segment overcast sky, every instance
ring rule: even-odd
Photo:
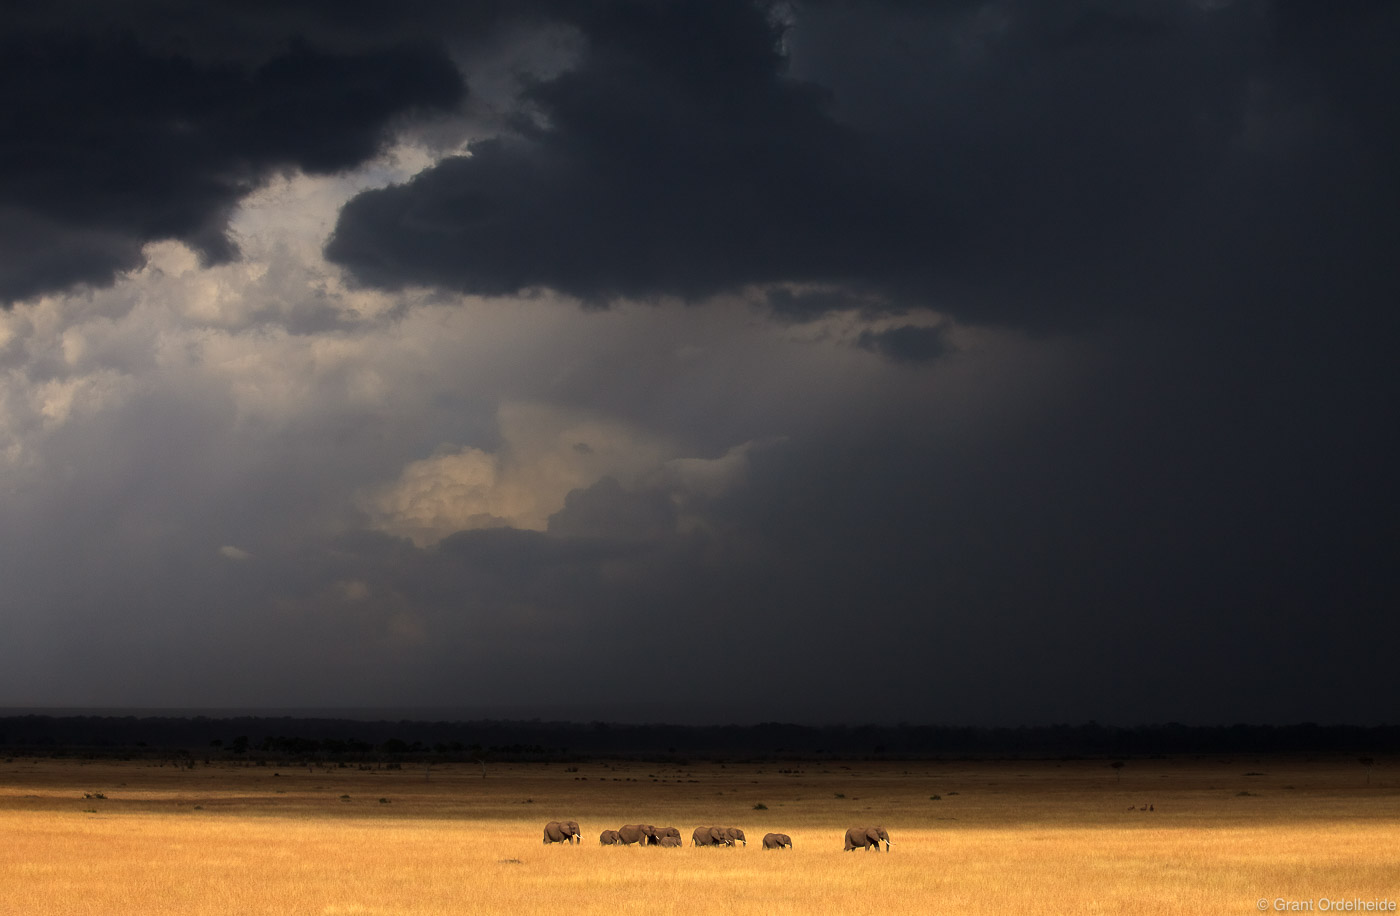
[[[936,723],[1395,722],[1395,652],[1400,640],[1400,320],[1400,3],[1221,0],[750,3],[741,1],[152,3],[21,3],[0,25],[0,706],[451,708],[589,719]]]

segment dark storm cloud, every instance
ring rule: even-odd
[[[181,239],[210,261],[227,260],[237,252],[225,229],[233,206],[277,169],[330,173],[357,165],[381,150],[399,120],[416,113],[450,110],[462,101],[465,85],[442,47],[425,41],[363,42],[352,50],[330,47],[311,36],[287,33],[227,48],[229,56],[211,55],[208,38],[218,32],[217,9],[191,27],[194,42],[172,21],[154,17],[152,8],[131,7],[128,17],[104,22],[113,11],[104,4],[96,22],[21,11],[0,31],[0,106],[5,110],[6,130],[0,149],[0,238],[7,244],[0,272],[0,299],[10,301],[82,282],[100,284],[141,263],[141,247],[150,240]]]
[[[523,81],[494,135],[399,186],[365,193],[346,206],[327,251],[364,283],[498,293],[546,285],[601,305],[616,296],[700,298],[759,282],[772,323],[725,303],[579,314],[537,298],[519,309],[469,302],[459,314],[400,306],[393,335],[355,332],[315,297],[253,313],[353,352],[357,367],[306,382],[293,351],[279,375],[234,346],[171,378],[163,326],[126,332],[161,343],[147,375],[105,350],[102,322],[15,333],[4,354],[22,417],[0,536],[10,655],[0,679],[5,696],[251,705],[454,705],[578,701],[597,719],[642,694],[672,711],[702,703],[703,718],[1019,722],[1379,721],[1389,717],[1400,601],[1397,336],[1397,2],[1027,3],[806,3],[791,10],[735,3],[538,4],[530,21],[576,31],[579,45]],[[495,27],[489,7],[397,6],[296,4],[218,18],[187,11],[152,29],[29,27],[16,51],[36,68],[93,87],[92,57],[114,73],[109,112],[88,98],[71,120],[39,118],[3,155],[40,155],[23,137],[50,137],[56,164],[5,170],[1,231],[12,290],[101,281],[163,231],[220,253],[226,208],[271,169],[324,169],[369,154],[413,105],[451,105],[438,37],[464,68]],[[523,398],[635,429],[617,449],[663,437],[708,467],[732,451],[743,473],[682,492],[684,463],[578,486],[539,530],[463,530],[427,548],[376,532],[351,507],[443,444],[512,459],[493,407]],[[411,72],[371,118],[333,104],[317,124],[331,144],[286,128],[293,111],[392,66]],[[548,455],[605,456],[566,437]],[[238,344],[277,354],[273,333]],[[70,380],[75,365],[120,370]],[[143,195],[123,217],[125,182]],[[117,90],[141,85],[145,108]]]
[[[529,88],[516,133],[482,143],[399,186],[368,192],[346,206],[326,253],[365,282],[386,287],[423,283],[483,294],[549,286],[596,303],[618,296],[694,298],[756,282],[845,282],[949,312],[961,320],[1063,328],[1106,313],[1230,308],[1264,269],[1280,270],[1292,282],[1326,283],[1359,262],[1393,290],[1397,269],[1375,240],[1397,233],[1392,149],[1398,117],[1385,77],[1396,68],[1383,36],[1396,33],[1396,5],[1228,4],[800,4],[786,27],[750,3],[662,4],[623,1],[573,18],[587,42],[578,65]]]
[[[946,326],[929,326],[903,325],[879,331],[862,331],[857,340],[857,346],[885,356],[897,361],[915,363],[926,362],[947,354],[953,349]]]
[[[601,4],[576,20],[588,43],[579,66],[528,87],[517,135],[473,144],[470,158],[452,158],[402,186],[364,194],[346,206],[326,253],[367,282],[388,286],[425,282],[471,292],[505,293],[545,285],[599,303],[617,296],[704,296],[747,282],[787,279],[853,279],[872,246],[901,246],[906,223],[922,221],[917,211],[901,215],[902,197],[867,169],[863,139],[829,118],[830,92],[819,85],[784,78],[779,26],[755,3],[717,2]]]
[[[563,508],[549,517],[548,531],[566,537],[580,536],[644,540],[662,537],[674,531],[676,526],[676,509],[669,495],[661,490],[626,491],[615,478],[608,476],[586,489],[576,489],[567,495]]]

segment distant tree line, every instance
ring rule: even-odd
[[[1400,752],[1400,726],[1272,725],[1189,726],[1177,723],[1123,727],[1095,723],[1006,728],[907,725],[809,726],[780,723],[716,726],[515,721],[364,721],[328,718],[254,717],[150,717],[21,715],[0,718],[0,748],[6,754],[160,755],[176,749],[209,757],[245,758],[253,755],[322,760],[411,759],[452,761],[575,760],[593,757],[755,759],[844,758],[899,759],[994,756],[1020,757],[1127,756],[1252,753],[1373,754]]]

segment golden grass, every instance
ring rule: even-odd
[[[1356,762],[1155,760],[1130,762],[1119,778],[1103,761],[701,765],[605,764],[492,766],[486,779],[472,766],[393,770],[168,765],[15,759],[0,767],[0,914],[182,914],[396,914],[694,912],[797,914],[860,911],[970,913],[1251,913],[1259,900],[1309,901],[1320,912],[1322,899],[1400,901],[1400,790],[1380,761],[1369,785]],[[600,847],[597,833],[632,821],[679,827],[686,841],[697,824],[743,826],[750,845],[733,849]],[[891,853],[842,852],[845,826],[882,822],[895,840]],[[555,818],[576,818],[586,834],[579,846],[542,846],[542,823]],[[793,850],[763,851],[760,837],[769,830],[791,834]]]

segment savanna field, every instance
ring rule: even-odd
[[[1352,758],[1181,758],[1130,760],[1117,771],[1105,760],[892,762],[487,764],[485,779],[477,765],[307,766],[57,760],[18,757],[0,764],[0,913],[36,916],[119,914],[389,914],[556,913],[1129,913],[1388,912],[1400,901],[1400,781],[1394,761],[1378,759],[1369,770]],[[599,833],[633,823],[679,827],[683,848],[602,847]],[[847,826],[885,825],[894,843],[891,852],[842,851]],[[749,844],[732,848],[692,848],[690,834],[700,825],[740,826]],[[553,819],[577,819],[584,834],[579,845],[542,845],[542,825]],[[790,834],[794,848],[765,852],[760,841],[767,831]]]

